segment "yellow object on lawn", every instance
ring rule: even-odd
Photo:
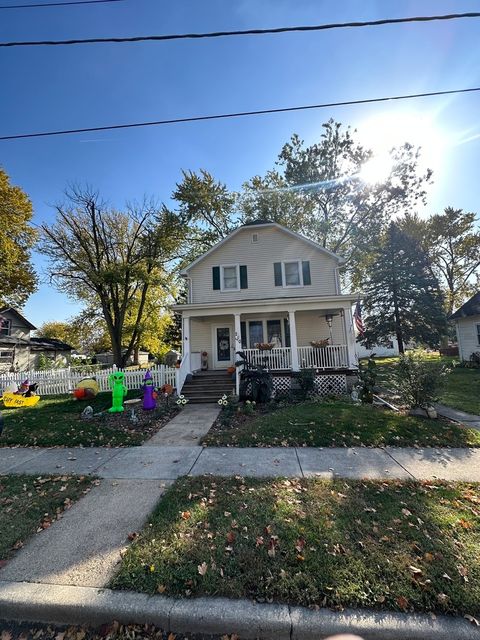
[[[19,407],[30,407],[36,405],[40,399],[38,395],[27,397],[13,393],[8,392],[3,394],[2,399],[6,408]]]

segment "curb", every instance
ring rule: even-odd
[[[54,624],[78,624],[96,626],[116,620],[122,623],[149,623],[174,633],[226,634],[237,633],[242,639],[285,640],[319,640],[333,634],[346,632],[359,634],[365,640],[480,640],[480,631],[465,619],[443,616],[433,617],[423,614],[410,614],[379,612],[364,610],[345,610],[339,613],[324,609],[318,611],[278,604],[258,604],[245,600],[232,600],[225,598],[174,599],[162,596],[95,588],[0,581],[0,620],[34,622]]]

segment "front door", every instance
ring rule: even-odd
[[[219,369],[225,369],[233,364],[232,326],[216,326],[213,328],[214,336],[213,334],[214,352],[214,368]]]

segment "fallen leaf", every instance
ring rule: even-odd
[[[162,584],[159,584],[157,587],[157,592],[161,594],[163,594],[166,590],[166,586]]]
[[[256,541],[256,547],[262,546],[264,544],[264,540],[263,536],[257,536]]]
[[[479,620],[472,616],[468,614],[465,614],[464,617],[466,619],[470,622],[476,626],[480,626],[480,624]]]
[[[139,535],[137,532],[132,532],[128,534],[128,540],[132,541],[136,539]]]
[[[235,533],[233,531],[229,531],[226,536],[228,543],[230,543],[230,544],[234,542],[236,537]]]
[[[182,519],[186,520],[190,518],[191,514],[190,511],[184,511],[180,513],[182,514],[181,515]]]
[[[397,598],[396,596],[396,601],[399,607],[405,610],[406,609],[408,608],[409,602],[407,598],[403,596],[398,596]]]
[[[204,562],[200,565],[198,565],[198,573],[203,576],[207,573],[208,567],[207,563]]]
[[[168,636],[167,640],[175,640],[177,635],[172,632],[170,632]]]

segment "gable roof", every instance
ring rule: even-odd
[[[30,340],[31,345],[36,348],[43,350],[68,351],[74,350],[72,346],[59,340],[51,338],[37,337],[31,337]]]
[[[181,271],[181,275],[185,275],[188,271],[199,263],[208,256],[213,253],[240,232],[246,228],[253,226],[257,227],[271,227],[276,228],[298,240],[300,240],[332,258],[340,264],[344,263],[345,259],[323,247],[319,244],[297,233],[278,223],[265,220],[256,220],[240,226],[191,263]]]
[[[0,316],[4,313],[8,312],[12,314],[23,324],[28,328],[31,330],[36,330],[36,327],[17,311],[14,308],[10,307],[5,307],[0,309]]]
[[[480,290],[466,302],[454,313],[450,317],[450,319],[455,319],[472,316],[480,315]]]

